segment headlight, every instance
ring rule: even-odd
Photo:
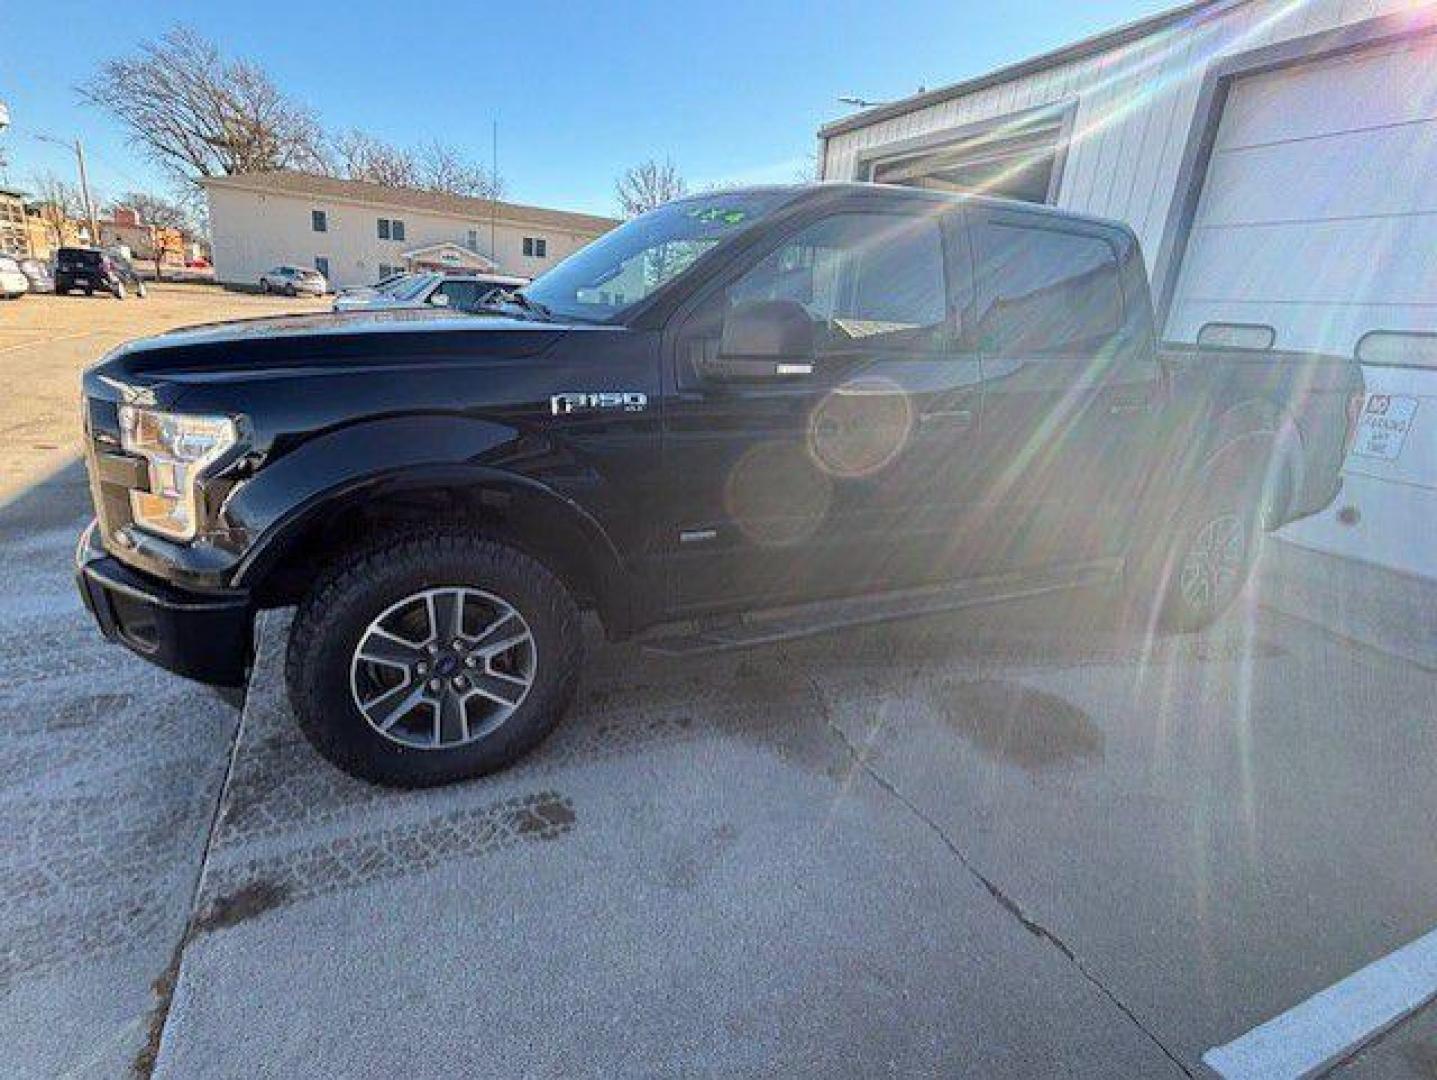
[[[209,466],[239,441],[235,422],[227,417],[174,414],[122,405],[119,410],[122,449],[148,460],[150,491],[130,491],[130,506],[137,525],[175,540],[192,540],[197,534],[199,515],[197,481]]]

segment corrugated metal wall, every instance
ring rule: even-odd
[[[1215,15],[1196,17],[1130,44],[831,137],[824,150],[823,175],[829,179],[860,179],[860,156],[875,148],[1036,107],[1077,101],[1078,110],[1057,204],[1125,221],[1139,234],[1150,271],[1159,248],[1189,130],[1208,66],[1218,58],[1376,17],[1428,5],[1407,0],[1251,0]]]

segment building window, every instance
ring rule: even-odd
[[[472,251],[478,252],[478,231],[474,229],[470,229],[467,233],[467,247]]]
[[[528,257],[543,258],[547,256],[547,239],[542,237],[523,237],[523,254]]]
[[[315,256],[314,261],[315,269],[327,279],[329,278],[330,270],[329,261],[328,257],[322,256]]]
[[[323,210],[311,210],[312,230],[316,232],[327,232],[327,212]]]
[[[379,239],[386,240],[403,241],[405,237],[405,222],[399,219],[378,218],[377,223],[377,235]]]
[[[386,240],[390,239],[390,220],[385,218],[379,218],[377,222],[377,235],[379,239]]]

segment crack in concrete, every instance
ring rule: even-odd
[[[891,781],[874,768],[863,751],[851,741],[847,734],[834,720],[827,698],[817,680],[811,673],[803,672],[804,676],[818,704],[823,721],[841,743],[856,765],[885,792],[930,830],[966,871],[982,886],[1004,911],[1016,919],[1025,930],[1050,944],[1076,969],[1078,973],[1128,1019],[1184,1076],[1196,1080],[1196,1074],[1137,1017],[1131,1008],[1109,989],[1057,933],[1026,912],[1016,900],[1005,893],[999,885],[977,868],[966,853],[954,842],[940,825],[925,813]]]
[[[210,825],[195,877],[185,926],[177,942],[169,965],[152,986],[158,999],[149,1017],[147,1042],[132,1063],[131,1074],[140,1080],[149,1080],[158,1065],[175,992],[177,988],[186,950],[196,935],[199,903],[212,849],[219,829],[219,820],[234,773],[245,724],[247,699],[241,701],[225,773],[218,790],[210,817]]]

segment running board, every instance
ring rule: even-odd
[[[871,596],[822,601],[754,613],[725,622],[706,622],[691,632],[661,634],[638,642],[644,650],[658,655],[676,657],[742,649],[796,639],[844,629],[942,613],[979,605],[1017,600],[1063,590],[1112,585],[1119,579],[1120,561],[1109,561],[1035,574],[981,578],[929,588]]]

